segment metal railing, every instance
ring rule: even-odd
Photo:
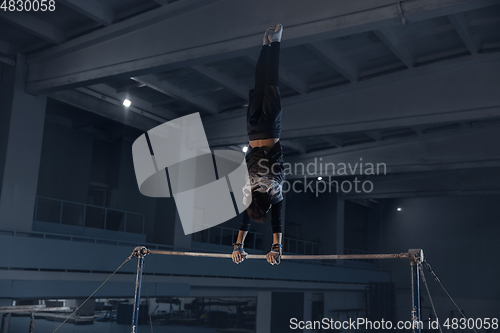
[[[232,244],[236,239],[239,229],[223,227],[217,227],[217,226],[192,234],[192,241],[202,243],[221,245],[225,245]],[[309,255],[316,255],[320,254],[320,247],[319,243],[296,239],[285,237],[284,240],[284,252],[289,253]],[[253,232],[249,231],[245,239],[245,247],[252,249],[263,249],[263,234],[258,232]]]
[[[21,231],[17,230],[0,228],[0,236],[9,236],[27,238],[31,238],[55,240],[83,243],[99,244],[115,246],[125,246],[130,247],[145,246],[151,250],[182,251],[196,251],[202,253],[227,253],[231,251],[232,247],[231,245],[233,241],[222,245],[226,245],[226,249],[210,249],[193,246],[189,248],[163,244],[155,244],[142,242],[101,238],[67,235],[63,235],[49,232],[29,231]],[[337,266],[333,263],[314,261],[302,262],[309,265],[332,266]],[[388,270],[375,267],[371,267],[370,270],[387,272]],[[284,253],[295,253],[285,249]]]
[[[69,201],[37,196],[35,202],[34,217],[34,221],[45,222],[68,225],[86,228],[91,228],[140,234],[144,234],[144,216],[139,213],[104,207],[80,203]]]
[[[308,241],[285,237],[284,240],[284,252],[292,253],[296,254],[315,255],[320,254],[320,244],[315,242]]]
[[[214,244],[219,245],[229,245],[235,242],[239,230],[231,228],[215,226],[211,228],[192,234],[192,241],[202,243]],[[253,249],[263,249],[263,234],[256,232],[248,232],[245,241],[245,247]]]
[[[36,231],[24,231],[0,228],[0,236],[8,236],[28,238],[32,238],[54,240],[59,240],[73,242],[110,245],[115,246],[125,246],[129,247],[146,246],[150,249],[176,251],[192,251],[212,253],[226,253],[232,250],[231,243],[225,245],[228,247],[224,250],[220,250],[206,249],[194,247],[184,247],[162,244],[157,244],[134,241],[101,238],[70,235],[64,235],[55,233]]]
[[[121,246],[134,247],[145,244],[149,247],[156,249],[167,250],[191,250],[184,248],[178,248],[173,246],[160,244],[153,244],[130,240],[121,240],[101,238],[82,236],[70,235],[66,235],[55,233],[36,231],[23,231],[8,229],[0,229],[0,236],[8,236],[28,238],[32,238],[56,240],[85,243],[110,245],[115,246]]]

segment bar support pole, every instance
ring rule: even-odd
[[[412,279],[412,305],[411,316],[413,325],[413,333],[421,333],[422,328],[421,315],[419,275],[419,270],[424,260],[423,249],[410,249],[408,253],[390,254],[351,255],[288,255],[282,256],[282,259],[289,259],[302,260],[307,259],[337,259],[401,259],[405,258],[410,260]],[[138,260],[133,314],[132,325],[132,333],[137,333],[137,329],[139,313],[140,297],[142,280],[144,261],[144,257],[149,254],[173,255],[182,256],[201,257],[224,258],[231,258],[231,254],[203,253],[170,251],[150,250],[145,247],[136,247],[130,258],[137,256]],[[247,255],[245,259],[266,259],[265,255]]]
[[[34,312],[31,312],[30,321],[29,333],[33,333],[34,328],[35,324],[35,316]]]
[[[420,291],[418,266],[416,262],[411,262],[412,286],[412,314],[411,314],[413,325],[413,333],[421,333],[420,320],[421,322],[420,309]]]
[[[420,292],[420,279],[419,270],[422,263],[424,259],[423,251],[420,249],[410,249],[409,252],[410,257],[412,289],[412,307],[411,311],[412,325],[413,333],[421,333],[422,327],[421,315]]]
[[[142,279],[144,262],[144,255],[142,249],[146,249],[144,247],[137,250],[137,247],[135,251],[138,258],[137,272],[136,277],[135,292],[134,303],[132,323],[132,333],[137,333],[137,328],[139,315],[140,299]]]

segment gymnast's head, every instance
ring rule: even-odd
[[[267,213],[271,207],[269,196],[267,192],[262,192],[258,190],[254,190],[252,193],[252,202],[248,208],[247,207],[247,212],[251,220],[256,222],[261,223],[265,222],[267,217]]]

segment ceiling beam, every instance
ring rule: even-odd
[[[3,63],[10,66],[15,66],[16,62],[16,61],[7,56],[0,54],[0,63]]]
[[[162,119],[169,120],[179,117],[177,113],[168,109],[169,108],[156,107],[151,103],[136,96],[125,92],[118,92],[113,88],[105,84],[98,84],[87,87],[90,89],[105,96],[111,97],[111,99],[119,101],[120,105],[122,104],[125,99],[129,99],[132,103],[132,106],[148,112],[153,115],[155,115],[153,119],[158,120],[156,117],[161,117]]]
[[[201,74],[215,83],[221,86],[225,89],[234,94],[246,100],[248,99],[248,94],[249,88],[239,83],[235,80],[231,78],[217,70],[209,66],[197,65],[197,66],[190,67],[195,71]]]
[[[304,144],[296,140],[280,140],[280,141],[283,146],[293,150],[300,153],[300,154],[304,154],[307,153],[307,146]]]
[[[312,92],[303,97],[299,96],[284,98],[282,102],[284,112],[281,138],[286,139],[296,139],[301,137],[320,136],[351,132],[379,131],[389,129],[468,121],[490,119],[500,116],[500,97],[495,89],[500,83],[500,78],[490,74],[500,71],[500,53],[495,54],[491,53],[446,60],[428,65],[416,67],[410,71],[405,70],[358,82],[354,85],[350,84]],[[246,122],[246,110],[236,110],[227,114],[223,113],[215,117],[204,119],[207,136],[212,142],[220,144],[227,142],[242,142],[246,139],[241,124]]]
[[[190,92],[177,87],[176,85],[172,84],[167,81],[161,81],[153,75],[145,75],[147,76],[132,77],[132,79],[153,89],[166,95],[170,96],[183,102],[191,105],[210,114],[217,114],[219,111],[219,107],[214,103],[208,99],[200,96],[195,96]]]
[[[131,82],[131,83],[121,86],[116,89],[116,93],[121,93],[128,92],[133,89],[145,87],[146,85],[136,82]]]
[[[500,173],[499,168],[478,168],[476,169],[435,171],[416,173],[405,173],[394,175],[387,175],[380,177],[366,177],[373,185],[373,190],[369,193],[356,193],[353,191],[342,194],[343,199],[347,200],[380,199],[414,197],[423,197],[471,195],[499,195]]]
[[[82,51],[88,48],[93,48],[98,44],[106,49],[108,48],[107,42],[117,39],[124,39],[129,41],[134,32],[139,32],[142,38],[144,32],[142,29],[151,28],[146,34],[151,34],[151,31],[156,31],[158,35],[163,35],[163,42],[165,42],[165,35],[163,30],[159,31],[153,26],[161,22],[165,23],[177,17],[195,10],[202,10],[204,7],[220,0],[185,0],[181,1],[177,1],[168,6],[146,11],[138,15],[136,14],[137,10],[135,7],[130,11],[126,11],[125,16],[133,16],[104,28],[92,32],[73,39],[61,45],[30,55],[30,61],[41,61],[48,60],[56,56],[60,57],[76,51]],[[129,51],[128,54],[122,54],[124,57],[133,53],[129,47],[130,43],[126,43],[122,45]],[[151,5],[145,4],[146,6],[141,9],[142,6],[136,7],[140,10],[147,10]],[[115,49],[117,56],[124,50]],[[122,18],[124,14],[119,14],[117,18]],[[151,41],[145,44],[151,46]],[[103,52],[99,55],[103,58]]]
[[[297,76],[281,66],[280,65],[279,72],[279,79],[280,81],[301,94],[306,94],[308,90],[308,86],[306,82],[298,77]],[[252,66],[256,66],[258,60],[258,56],[252,54],[244,57]]]
[[[2,40],[0,40],[0,53],[1,53],[7,56],[11,55],[13,56],[18,52],[17,48],[13,45],[9,43]]]
[[[164,6],[172,3],[177,1],[179,0],[153,0],[153,1],[162,6]]]
[[[324,41],[319,42],[315,42],[307,45],[308,49],[311,51],[328,65],[347,79],[352,82],[356,82],[359,77],[359,71],[354,65],[344,58],[342,58],[332,45],[330,45]]]
[[[373,31],[376,35],[395,56],[407,67],[410,68],[414,67],[415,61],[415,57],[408,51],[401,48],[397,39],[391,32],[389,29],[378,29]]]
[[[56,92],[49,95],[49,97],[65,103],[107,118],[143,131],[147,131],[163,122],[160,120],[155,120],[144,116],[145,112],[140,110],[128,109],[120,105],[112,103],[108,100],[91,95],[87,93],[75,90],[68,90],[61,92]]]
[[[164,105],[168,105],[169,104],[178,101],[172,98],[166,98],[168,99],[163,99],[157,102],[151,104],[155,108],[160,107]]]
[[[183,0],[150,11],[71,40],[62,45],[28,56],[29,65],[27,91],[31,93],[41,93],[85,85],[114,76],[136,76],[216,61],[243,51],[252,50],[253,45],[259,45],[263,31],[269,26],[269,22],[277,20],[286,24],[286,39],[283,43],[283,48],[375,30],[385,26],[395,26],[399,23],[398,3],[391,0],[355,1],[334,5],[328,1],[316,1],[313,6],[307,2],[290,2],[285,0],[240,2],[237,9],[231,0]],[[409,21],[450,15],[471,8],[478,8],[493,5],[497,1],[479,0],[416,0],[401,2],[405,16]],[[165,35],[164,31],[175,31],[180,25],[188,38],[180,38],[177,34]],[[288,79],[293,88],[301,92],[307,92],[307,87]],[[203,17],[209,17],[214,21],[224,21],[224,25],[205,25]],[[238,29],[227,29],[227,26],[238,26]]]
[[[322,140],[329,144],[339,148],[343,146],[343,143],[341,139],[333,135],[324,135],[320,137]]]
[[[105,26],[111,25],[115,20],[115,15],[113,11],[108,7],[102,3],[95,0],[87,0],[83,1],[79,0],[57,0],[61,3],[83,15]]]
[[[169,0],[152,0],[156,3],[162,6],[167,5],[169,2]]]
[[[381,131],[365,131],[364,133],[372,139],[376,141],[380,141],[382,138],[382,136]]]
[[[75,91],[81,92],[105,102],[121,107],[124,111],[128,111],[136,113],[142,115],[147,118],[152,119],[159,122],[164,122],[168,120],[159,115],[152,113],[133,105],[126,107],[123,105],[123,101],[103,94],[99,92],[92,89],[85,87],[80,88],[76,88]]]
[[[66,39],[65,33],[54,26],[29,14],[22,12],[8,12],[0,11],[0,18],[9,22],[12,24],[17,26],[32,34],[33,34],[49,42],[55,44],[59,44],[65,41]]]
[[[405,30],[401,30],[391,29],[397,37],[397,41],[400,43],[410,42],[410,43],[419,39],[433,36],[444,33],[450,32],[454,30],[453,24],[447,24],[443,25],[439,25],[429,29],[417,29],[409,33],[406,33]]]
[[[451,3],[447,1],[443,1],[439,3],[435,3],[416,1],[402,1],[401,4],[404,15],[409,23],[413,22],[431,19],[448,15],[464,12],[496,5],[498,5],[498,0],[463,0],[461,1],[455,2],[455,5],[451,5]]]
[[[404,65],[398,62],[396,62],[384,66],[370,69],[361,72],[360,75],[361,77],[374,76],[378,75],[378,76],[382,75],[387,74],[391,72],[404,69]]]
[[[454,15],[449,15],[448,17],[453,26],[467,48],[471,54],[478,54],[478,48],[476,44],[471,37],[468,32],[467,23],[463,15],[464,14],[456,14]]]
[[[321,169],[323,173],[317,176],[365,176],[370,174],[366,168],[360,168],[359,163],[368,164],[366,163],[379,164],[380,175],[383,176],[382,172],[389,174],[394,173],[431,171],[438,170],[451,170],[477,168],[492,167],[500,167],[500,145],[485,145],[484,142],[490,142],[496,138],[500,127],[496,125],[482,128],[466,129],[456,131],[449,133],[434,133],[405,139],[399,138],[379,141],[308,153],[296,156],[290,156],[287,160],[288,164],[301,163],[305,165],[315,161],[320,157],[324,167]],[[358,169],[345,170],[344,175],[326,168],[326,163],[332,163],[336,165],[340,163],[351,164],[353,168],[358,162]],[[303,177],[305,174],[297,174],[289,177]]]
[[[420,135],[424,134],[425,129],[429,127],[427,126],[412,126],[410,127],[412,131],[413,131],[418,135]]]
[[[200,88],[194,88],[192,92],[194,96],[202,96],[206,94],[212,93],[218,91],[224,90],[224,88],[219,85],[207,85],[207,86]],[[161,81],[165,81],[164,80],[161,80]],[[166,81],[168,81],[169,80],[165,80]]]
[[[294,74],[289,71],[282,68],[280,68],[279,73],[279,77],[280,81],[284,83],[294,90],[301,94],[306,94],[309,90],[307,82],[306,82]]]
[[[443,59],[460,56],[461,55],[465,55],[469,53],[467,48],[463,45],[462,47],[454,49],[450,49],[442,52],[417,57],[416,62],[419,63],[433,61],[435,61],[439,59]]]

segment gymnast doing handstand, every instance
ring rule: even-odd
[[[281,129],[282,112],[278,73],[280,46],[283,28],[281,23],[265,30],[263,44],[255,70],[255,87],[249,91],[249,100],[247,112],[247,131],[249,138],[249,146],[245,156],[249,177],[243,190],[245,204],[251,203],[243,215],[243,219],[233,250],[232,258],[235,263],[241,263],[247,254],[243,247],[244,241],[249,229],[251,220],[257,222],[262,223],[266,221],[268,211],[271,210],[271,223],[273,235],[273,243],[270,251],[266,256],[267,261],[273,265],[280,263],[282,251],[282,228],[281,215],[283,195],[282,186],[284,180],[282,147],[279,141]]]

